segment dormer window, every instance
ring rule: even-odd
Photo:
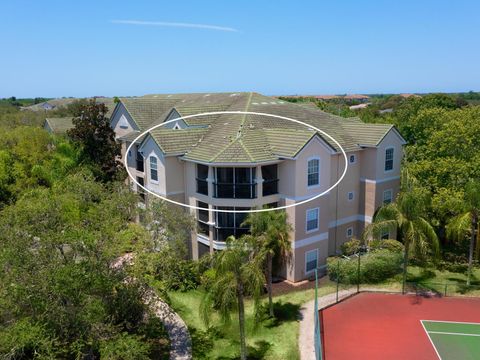
[[[181,128],[178,123],[175,123],[174,128],[173,126],[173,130],[177,130],[181,129]]]

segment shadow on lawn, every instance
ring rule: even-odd
[[[276,302],[273,304],[274,312],[274,318],[269,318],[269,309],[268,304],[265,304],[261,312],[263,325],[268,328],[276,327],[286,322],[297,321],[301,319],[300,311],[301,305],[288,302],[284,303],[280,302]]]
[[[260,360],[264,359],[265,356],[268,351],[271,347],[271,343],[264,341],[257,341],[256,343],[255,341],[255,346],[247,346],[247,359],[250,360]],[[237,356],[231,357],[217,357],[216,360],[239,360],[240,356],[238,354]]]
[[[194,359],[206,359],[208,354],[212,349],[214,345],[214,340],[219,339],[224,337],[217,327],[209,327],[206,331],[199,330],[193,327],[189,327],[189,330],[192,341],[192,351]]]

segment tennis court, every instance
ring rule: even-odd
[[[457,360],[480,359],[480,298],[426,297],[411,295],[372,293],[361,293],[320,311],[322,344],[324,360],[338,360],[363,359],[378,360],[382,359],[397,360],[413,359],[417,360]]]
[[[443,360],[466,359],[480,359],[480,323],[474,323],[456,322],[436,321],[422,320],[421,322],[435,349],[439,358]]]

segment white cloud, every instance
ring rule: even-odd
[[[238,32],[238,30],[234,28],[212,25],[202,24],[188,23],[166,22],[149,21],[129,20],[111,20],[110,23],[121,24],[133,25],[144,26],[153,26],[174,27],[191,28],[212,30],[230,32]]]

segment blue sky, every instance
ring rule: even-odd
[[[283,94],[308,94],[455,91],[480,90],[480,2],[459,0],[353,1],[339,0],[321,1],[208,1],[110,1],[106,0],[58,1],[14,1],[0,0],[0,32],[2,36],[0,62],[0,96],[35,97],[140,95],[152,93],[235,91],[257,91],[268,95]]]

